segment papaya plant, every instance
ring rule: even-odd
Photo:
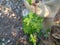
[[[23,17],[23,30],[25,34],[29,34],[30,36],[31,42],[35,45],[37,44],[35,44],[36,42],[36,36],[38,36],[33,34],[38,33],[39,33],[39,31],[43,28],[42,24],[44,19],[45,18],[37,16],[35,13],[30,12],[28,15]]]

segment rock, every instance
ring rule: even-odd
[[[50,39],[52,43],[55,43],[55,45],[60,45],[60,26],[54,26],[56,25],[52,26],[50,34]]]

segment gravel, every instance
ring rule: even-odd
[[[24,37],[24,32],[23,34],[22,27],[22,11],[25,7],[23,5],[23,0],[0,0],[0,41],[1,39],[0,43],[1,41],[3,42],[1,43],[0,44],[3,45],[16,45],[19,39],[22,39],[19,37]],[[20,43],[19,45],[21,45]],[[26,38],[24,38],[24,39],[25,39]]]

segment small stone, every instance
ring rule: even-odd
[[[22,13],[24,15],[22,16],[27,16],[29,12],[27,9],[24,9]]]
[[[2,14],[3,13],[0,13],[0,17]]]
[[[6,41],[9,42],[10,42],[10,40]]]
[[[3,38],[2,41],[5,41],[5,38]]]

